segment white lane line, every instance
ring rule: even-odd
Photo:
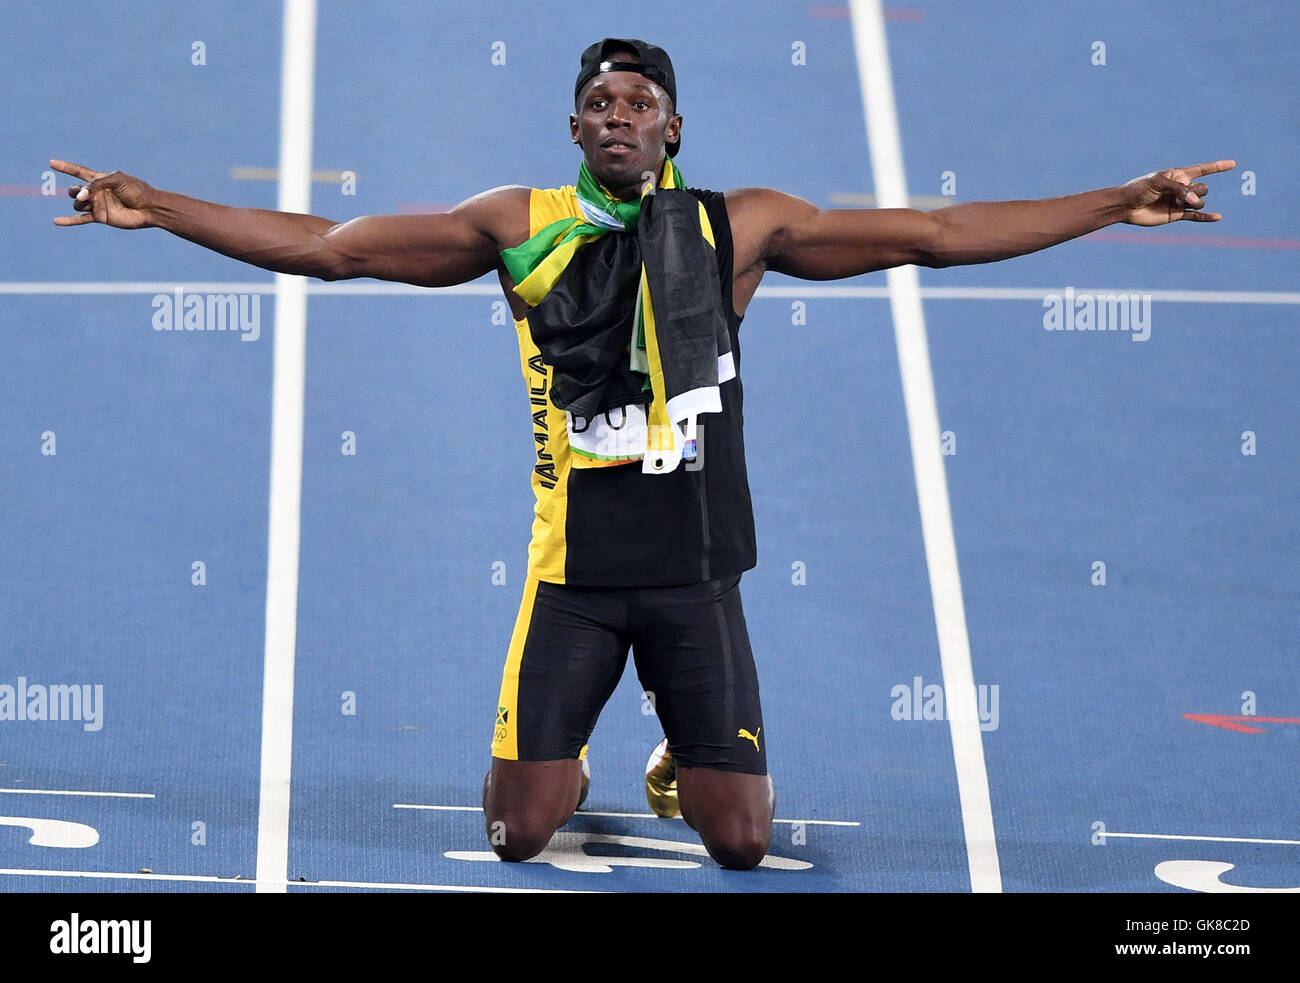
[[[228,173],[230,178],[236,180],[254,180],[273,181],[279,179],[280,173],[277,168],[250,166],[232,166]],[[346,172],[339,170],[316,169],[311,172],[311,180],[315,183],[339,183],[343,181]]]
[[[263,881],[250,879],[204,875],[179,875],[114,872],[0,868],[0,876],[25,876],[170,882],[213,883],[256,885],[258,892],[285,893],[286,888],[336,887],[340,888],[481,893],[598,893],[535,888],[492,887],[473,885],[448,885],[405,883],[325,880],[319,881]]]
[[[958,564],[941,446],[934,389],[916,267],[906,266],[887,271],[921,521],[949,719],[972,891],[1001,892],[1001,879]],[[882,9],[879,0],[851,0],[850,11],[876,193],[882,207],[906,207],[908,197]]]
[[[484,296],[502,298],[502,291],[499,283],[468,283],[445,287],[431,288],[399,283],[363,283],[343,282],[333,283],[312,284],[309,290],[313,295],[376,296],[397,295],[401,296],[410,295]]]
[[[64,282],[0,282],[0,295],[91,295],[172,294],[178,287],[191,294],[275,294],[278,286],[272,282],[203,282],[157,281],[87,282],[68,281]],[[1180,303],[1266,305],[1300,305],[1300,292],[1159,290],[1136,287],[1074,287],[1075,294],[1121,294],[1149,296],[1153,302]],[[470,283],[447,287],[429,288],[396,283],[306,283],[306,293],[311,296],[478,296],[501,297],[500,286],[495,283]],[[919,287],[920,297],[929,300],[1026,300],[1040,302],[1049,295],[1063,295],[1066,285],[1037,287]],[[755,298],[838,299],[888,299],[891,295],[889,286],[811,285],[766,285],[758,287]]]
[[[0,794],[62,795],[69,796],[134,798],[155,799],[155,795],[151,793],[140,793],[101,791],[58,790],[23,789],[10,788],[0,788]]]
[[[415,804],[394,804],[393,808],[402,809],[448,811],[482,812],[481,807],[469,806]],[[775,818],[774,823],[852,827],[858,827],[862,823],[855,821],[835,821],[811,819],[787,819]],[[580,810],[573,815],[579,817],[584,816],[626,818],[661,818],[652,813],[607,812]]]
[[[453,892],[529,894],[542,893],[608,893],[603,892],[551,889],[517,888],[473,886],[437,885],[340,881],[320,881],[318,882],[288,882],[289,886],[300,887],[378,888],[400,890],[445,891]]]
[[[1285,845],[1300,845],[1300,840],[1213,836],[1203,835],[1191,835],[1144,833],[1112,832],[1108,831],[1100,835],[1104,838],[1114,837],[1171,840],[1180,840]]]
[[[1153,302],[1175,303],[1226,304],[1300,305],[1300,292],[1198,291],[1146,289],[1131,286],[1126,288],[1104,287],[1074,287],[1076,295],[1127,294],[1131,296],[1149,296]],[[1050,295],[1063,295],[1066,285],[1043,287],[919,287],[919,297],[929,300],[1028,300],[1040,303]],[[837,286],[818,286],[808,287],[771,285],[759,287],[755,297],[780,298],[858,299],[885,298],[890,296],[889,287]]]
[[[0,282],[0,295],[101,295],[172,294],[177,287],[190,294],[209,293],[234,293],[271,295],[276,292],[275,282],[225,282],[137,281],[104,282],[90,281],[57,281],[53,282]]]
[[[793,819],[773,818],[773,823],[854,827],[861,826],[860,822],[852,821],[834,821],[810,819]],[[580,810],[574,816],[585,816],[627,818],[662,818],[653,813],[641,813],[607,812]]]
[[[871,208],[878,206],[875,194],[867,192],[830,192],[829,203],[833,206]],[[956,197],[938,196],[912,195],[907,206],[916,209],[940,209],[961,203]]]
[[[257,857],[258,893],[284,893],[287,876],[300,523],[306,335],[306,280],[277,273],[275,281],[275,315],[265,639]],[[279,211],[309,212],[316,15],[316,0],[285,0],[281,76],[280,162]]]

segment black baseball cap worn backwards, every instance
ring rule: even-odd
[[[670,58],[662,48],[636,39],[606,38],[589,46],[581,56],[581,65],[574,91],[575,102],[584,85],[599,74],[609,71],[628,71],[640,74],[663,87],[673,101],[674,111],[677,105],[677,96],[674,71]],[[607,54],[620,51],[636,51],[641,63],[609,60]],[[665,145],[669,157],[675,156],[680,146],[680,142]]]

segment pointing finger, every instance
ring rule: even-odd
[[[1235,160],[1228,159],[1199,164],[1185,169],[1189,178],[1194,178],[1209,174],[1219,173],[1233,169],[1236,165]]]
[[[49,164],[52,169],[78,178],[83,180],[90,181],[102,176],[104,174],[81,165],[57,159],[50,159]]]

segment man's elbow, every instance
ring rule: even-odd
[[[928,220],[925,233],[915,247],[917,258],[913,260],[913,264],[933,269],[943,269],[955,264],[950,251],[946,247],[949,228],[942,215],[937,212],[924,213]]]
[[[311,276],[327,282],[354,278],[366,275],[362,264],[364,257],[360,255],[347,238],[335,235],[349,223],[336,223],[329,230],[318,236],[312,245],[312,250],[315,268]]]
[[[312,276],[323,281],[329,282],[354,278],[359,275],[357,271],[355,262],[349,257],[332,250],[319,257]]]

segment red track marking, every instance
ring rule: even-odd
[[[1242,733],[1267,733],[1265,729],[1240,723],[1244,721],[1263,723],[1300,724],[1300,718],[1290,718],[1234,715],[1202,714],[1184,713],[1184,717],[1190,720]]]
[[[1102,230],[1080,237],[1085,240],[1153,245],[1195,246],[1226,248],[1261,249],[1300,250],[1300,239],[1238,237],[1217,235],[1166,235],[1158,233],[1120,230]]]

